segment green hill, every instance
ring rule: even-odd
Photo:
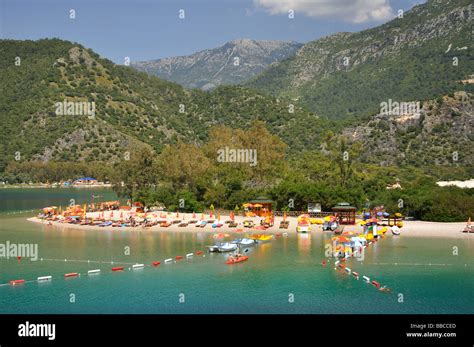
[[[16,160],[65,161],[100,161],[113,162],[123,158],[124,154],[138,147],[151,147],[159,153],[165,144],[174,144],[179,140],[191,143],[200,143],[206,139],[209,128],[218,124],[239,128],[248,127],[255,118],[264,121],[271,132],[280,136],[294,150],[317,146],[317,141],[327,122],[299,107],[289,110],[289,102],[265,96],[241,87],[222,87],[208,93],[200,91],[188,91],[178,85],[137,71],[130,67],[116,65],[78,44],[56,39],[47,39],[35,41],[0,40],[0,78],[2,82],[0,97],[0,117],[2,123],[0,149],[0,171],[8,161]],[[56,112],[56,103],[71,102],[94,102],[95,109],[94,118],[86,114],[61,115]],[[16,56],[21,59],[20,65],[16,65]]]
[[[301,105],[318,114],[333,119],[366,116],[380,112],[380,103],[390,99],[400,101],[427,100],[456,91],[474,92],[473,84],[462,84],[474,70],[474,59],[472,51],[472,3],[468,0],[452,0],[450,1],[431,1],[417,6],[403,14],[403,18],[398,18],[375,28],[356,33],[340,33],[307,43],[292,57],[274,65],[245,85],[264,93],[294,98]]]

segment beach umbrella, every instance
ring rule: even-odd
[[[113,218],[114,217],[114,213],[115,212],[111,211],[110,216],[110,218]]]
[[[235,215],[233,211],[231,211],[229,216],[232,221],[236,220],[235,219]]]
[[[193,210],[192,218],[195,219],[196,217],[196,215],[194,211]]]
[[[199,219],[204,220],[204,214],[202,212],[201,217],[201,218]]]
[[[121,211],[120,215],[120,219],[123,219],[123,212]]]
[[[212,219],[213,215],[212,210],[210,213],[210,217],[208,218]]]
[[[229,234],[225,233],[216,233],[218,234],[214,234],[214,238],[225,238],[230,236]]]
[[[350,239],[346,237],[342,236],[338,236],[331,238],[337,242],[341,243],[345,243],[350,242]]]
[[[217,215],[217,219],[219,222],[220,218],[220,213],[218,213]]]
[[[177,210],[176,214],[176,218],[179,218],[179,212]]]
[[[285,213],[284,211],[283,220],[284,221],[286,221],[287,215],[286,211]]]

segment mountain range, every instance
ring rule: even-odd
[[[88,161],[115,162],[136,148],[147,147],[159,152],[167,145],[181,141],[199,145],[207,139],[209,129],[217,124],[236,128],[246,128],[256,120],[263,121],[271,132],[288,144],[290,155],[297,155],[305,150],[323,150],[329,135],[337,134],[364,145],[363,160],[388,164],[473,166],[472,133],[474,118],[472,106],[474,61],[471,41],[472,4],[464,0],[442,1],[430,1],[381,26],[357,33],[340,33],[304,44],[265,41],[237,40],[216,49],[199,52],[187,58],[170,58],[167,65],[161,59],[159,71],[170,71],[183,85],[165,80],[138,63],[130,67],[117,65],[79,44],[57,39],[46,39],[34,41],[0,40],[0,122],[0,172],[12,161]],[[392,101],[397,102],[420,102],[420,112],[403,112],[388,117],[381,114],[381,104]],[[80,114],[58,114],[56,104],[88,102],[94,105],[94,115]],[[239,57],[239,65],[233,66],[234,57]]]
[[[342,32],[307,43],[291,57],[270,67],[245,85],[267,94],[290,97],[300,105],[319,115],[335,119],[364,116],[379,113],[380,103],[391,99],[400,102],[414,100],[426,100],[458,90],[474,91],[473,84],[464,84],[460,81],[467,80],[474,70],[474,59],[472,47],[473,3],[468,0],[453,0],[445,1],[431,0],[426,3],[416,6],[387,23],[374,28],[354,33]]]
[[[212,89],[220,85],[230,85],[242,83],[257,75],[274,63],[285,59],[293,55],[303,45],[292,41],[274,41],[243,39],[237,39],[216,48],[203,50],[187,56],[172,57],[148,61],[134,62],[130,65],[137,69],[159,77],[166,80],[178,83],[188,88],[199,88],[205,90]]]

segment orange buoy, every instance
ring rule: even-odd
[[[380,288],[381,284],[380,286],[380,283],[374,280],[373,279],[372,283],[375,287]]]
[[[156,266],[160,265],[160,262],[159,261],[156,261],[152,262],[152,265],[156,267]]]
[[[184,259],[183,258],[183,256],[176,256],[175,259],[178,260]]]
[[[194,254],[198,255],[202,255],[204,253],[202,251],[198,251]]]
[[[120,267],[114,267],[113,266],[112,271],[123,271],[124,269],[124,267],[122,266]]]
[[[357,277],[359,276],[358,272],[354,272],[353,270],[352,274]]]
[[[17,280],[13,280],[9,281],[10,285],[14,285],[21,284],[25,283],[25,280],[23,279],[19,279]]]
[[[323,266],[327,266],[325,265],[327,264],[325,260],[323,260],[322,263]]]
[[[76,272],[72,273],[70,273],[64,274],[65,279],[66,278],[73,277],[77,277],[78,275],[78,273]]]
[[[337,265],[342,269],[346,268],[345,267],[345,265],[341,264]]]

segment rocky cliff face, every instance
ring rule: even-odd
[[[174,57],[156,60],[132,63],[132,66],[139,70],[144,71],[170,81],[176,82],[186,87],[192,88],[211,89],[223,84],[229,85],[241,83],[260,73],[273,63],[287,58],[295,53],[302,45],[296,42],[276,41],[261,41],[246,39],[239,39],[227,43],[217,48],[204,50],[188,56]]]
[[[419,112],[398,112],[392,115],[378,114],[362,125],[345,129],[343,135],[352,142],[357,141],[361,142],[364,148],[363,157],[365,161],[374,162],[383,165],[403,164],[428,165],[469,165],[474,162],[474,100],[473,95],[463,92],[459,92],[422,103]]]

